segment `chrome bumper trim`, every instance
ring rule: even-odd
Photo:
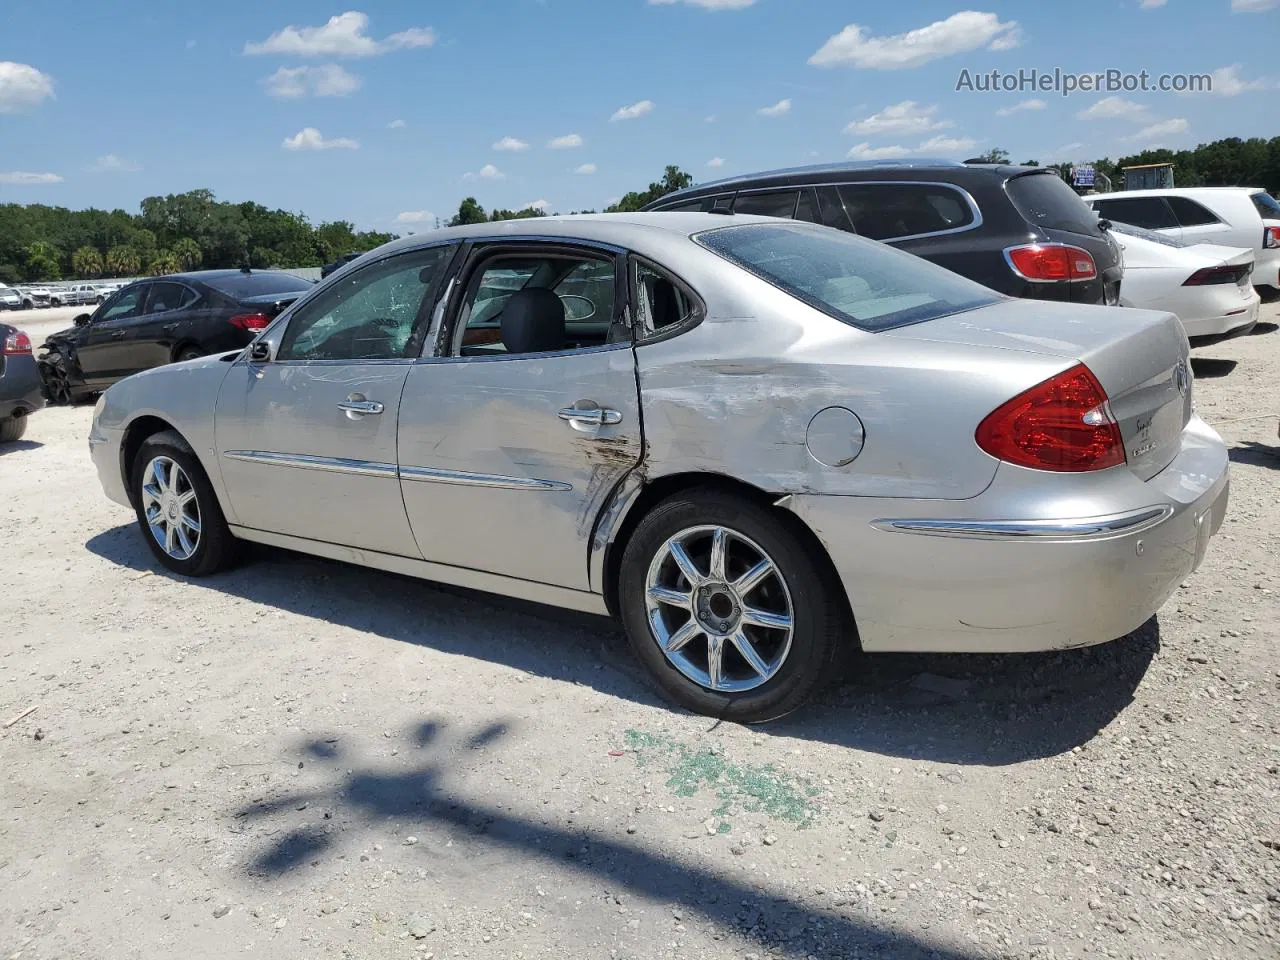
[[[1169,504],[1113,516],[1075,520],[995,520],[939,519],[884,519],[873,521],[871,525],[880,530],[930,536],[994,540],[1091,539],[1124,534],[1128,535],[1143,532],[1167,520],[1175,511]]]

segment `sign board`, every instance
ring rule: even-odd
[[[1072,167],[1072,176],[1074,185],[1078,187],[1093,187],[1095,184],[1095,171],[1093,165],[1085,165]]]

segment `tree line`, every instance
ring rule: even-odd
[[[394,238],[394,234],[356,230],[349,221],[332,221],[313,226],[303,214],[269,208],[257,203],[219,202],[210,190],[200,188],[183,194],[144,198],[139,214],[93,209],[77,211],[42,205],[0,204],[0,281],[12,284],[20,281],[168,273],[199,268],[319,266],[352,252],[369,250]],[[1171,161],[1177,186],[1224,185],[1257,186],[1280,195],[1280,138],[1221,139],[1189,150],[1149,150],[1115,160],[1103,158],[1093,162],[1096,171],[1109,177],[1116,187],[1122,186],[1121,167]],[[691,186],[694,178],[674,164],[645,189],[627,193],[603,212],[632,212],[671,192]],[[447,223],[451,226],[546,216],[542,207],[485,210],[475,197],[466,197]],[[974,160],[1008,163],[1009,152],[996,148]],[[1068,176],[1072,161],[1044,163]]]

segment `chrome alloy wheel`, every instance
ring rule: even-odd
[[[794,637],[794,611],[790,593],[775,563],[761,547],[748,538],[724,526],[699,526],[686,529],[669,539],[651,561],[646,580],[646,607],[651,632],[669,662],[686,677],[706,689],[720,693],[741,693],[755,689],[775,677],[785,662]]]
[[[176,560],[186,560],[192,557],[199,545],[201,531],[199,506],[195,489],[185,471],[172,459],[158,455],[148,463],[143,474],[141,497],[147,523],[153,537],[167,555]]]

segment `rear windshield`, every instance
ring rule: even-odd
[[[1251,195],[1251,200],[1263,219],[1280,220],[1280,202],[1266,192],[1259,192]]]
[[[283,272],[255,272],[247,274],[232,275],[205,281],[213,288],[235,299],[276,295],[297,295],[311,289],[315,283]]]
[[[987,288],[919,258],[884,245],[835,230],[785,222],[777,224],[751,224],[715,229],[697,234],[694,241],[811,306],[860,329],[873,332],[929,320],[991,304],[1002,298]]]
[[[1018,176],[1008,181],[1006,189],[1011,200],[1027,221],[1039,227],[1095,236],[1099,235],[1098,216],[1066,183],[1052,172]]]

